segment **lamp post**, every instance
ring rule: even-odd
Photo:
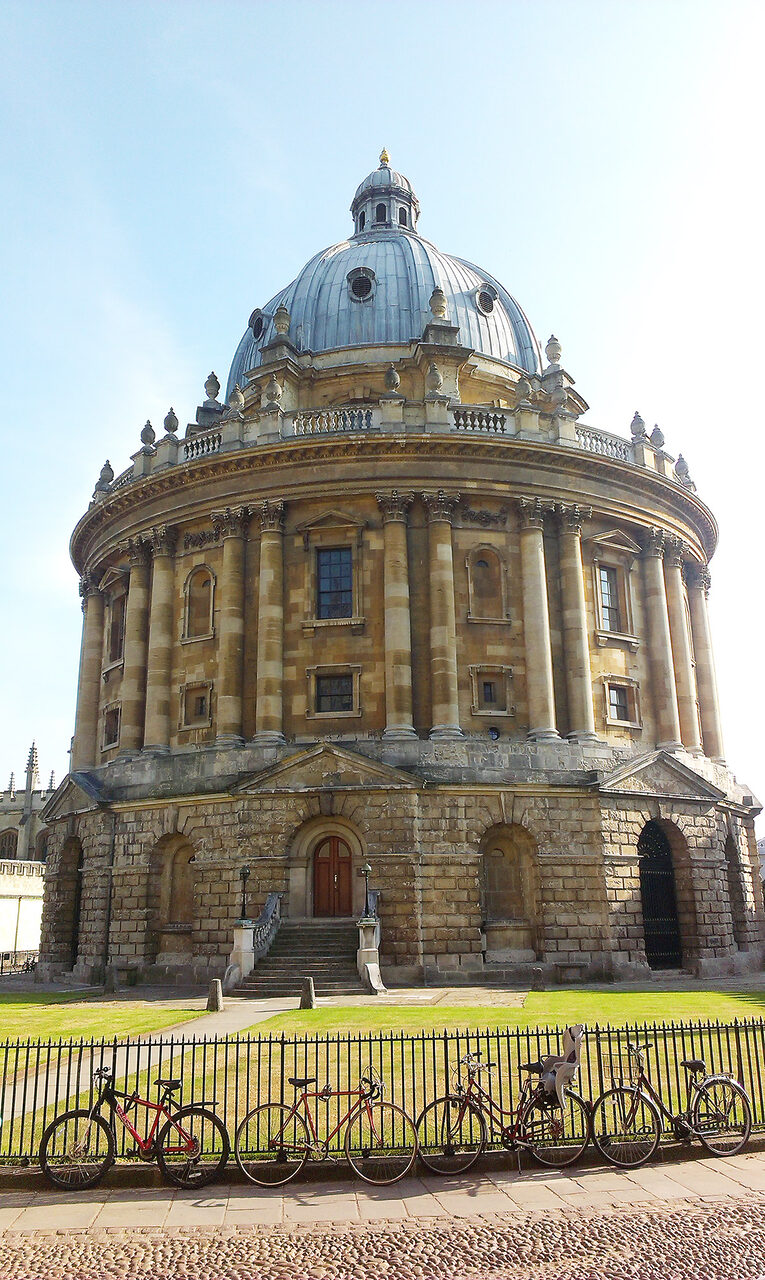
[[[369,863],[367,861],[362,868],[362,874],[364,875],[365,883],[365,905],[364,914],[365,918],[370,918],[371,913],[369,897],[369,876],[371,873],[372,869]]]
[[[240,876],[242,888],[241,915],[242,920],[247,920],[247,910],[246,891],[247,881],[250,874],[250,867],[246,865],[240,869]]]

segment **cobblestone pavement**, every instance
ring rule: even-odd
[[[373,1275],[391,1280],[603,1280],[643,1280],[647,1277],[678,1280],[760,1280],[765,1274],[765,1193],[746,1199],[653,1205],[648,1209],[611,1209],[583,1214],[572,1209],[454,1219],[437,1223],[424,1219],[368,1224],[285,1229],[277,1227],[182,1228],[161,1232],[151,1228],[94,1233],[70,1231],[7,1235],[0,1245],[0,1272],[5,1280],[108,1280],[111,1276],[139,1280],[168,1276],[178,1280],[366,1280]]]

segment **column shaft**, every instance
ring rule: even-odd
[[[576,740],[594,740],[595,727],[587,620],[581,548],[582,521],[591,515],[591,508],[567,507],[560,506],[558,512],[561,524],[560,541],[560,565],[564,640],[569,717],[569,738]]]
[[[454,510],[459,502],[459,495],[447,495],[440,489],[436,495],[422,494],[428,512],[431,672],[432,704],[432,725],[429,737],[438,739],[463,737],[459,722],[456,634],[456,617],[451,522]]]
[[[689,602],[696,666],[696,672],[704,753],[712,759],[724,763],[724,749],[707,604],[707,594],[710,584],[710,575],[705,566],[689,566]]]
[[[264,502],[260,513],[261,529],[258,616],[256,694],[256,728],[255,741],[265,745],[275,745],[284,742],[283,723],[283,631],[284,619],[283,596],[283,501],[272,503]]]
[[[130,576],[126,611],[120,735],[120,753],[131,753],[139,751],[143,744],[145,710],[149,591],[149,566],[146,548],[142,542],[132,541],[127,546],[130,563]]]
[[[172,663],[175,531],[166,526],[153,528],[150,538],[153,554],[153,564],[149,621],[149,636],[147,660],[146,713],[144,749],[160,753],[168,752],[170,743],[171,721],[170,715],[171,695],[170,687]]]
[[[543,536],[543,510],[539,500],[520,499],[521,523],[520,540],[527,693],[529,724],[528,737],[533,740],[551,740],[559,737],[556,725],[553,673]]]
[[[665,556],[664,572],[681,738],[683,744],[690,753],[700,754],[702,750],[691,642],[686,611],[682,573],[683,545],[679,538],[670,538]]]
[[[386,719],[385,738],[410,738],[417,737],[413,726],[411,630],[407,542],[407,510],[414,498],[413,494],[401,495],[395,490],[389,495],[377,494],[377,500],[383,512],[384,564],[385,699]]]
[[[223,539],[223,559],[221,579],[218,638],[217,742],[236,746],[243,742],[244,593],[245,534],[250,514],[249,507],[213,513],[213,526]]]
[[[72,750],[71,770],[85,769],[96,765],[98,748],[98,723],[103,645],[104,598],[86,574],[79,585],[82,596],[83,624],[75,728]]]
[[[682,745],[680,727],[663,565],[665,538],[663,530],[651,529],[647,537],[643,562],[651,681],[656,719],[657,747],[672,750]]]

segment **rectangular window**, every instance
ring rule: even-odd
[[[601,604],[602,624],[605,631],[620,633],[623,629],[620,608],[618,574],[617,570],[611,567],[599,566],[599,577]]]
[[[629,690],[625,687],[612,684],[608,685],[609,707],[609,715],[611,719],[620,721],[629,722],[631,718],[629,704]]]
[[[182,718],[181,728],[209,726],[210,720],[210,686],[197,684],[184,687],[182,698]]]
[[[352,674],[333,676],[316,676],[316,713],[337,712],[349,712],[353,710],[353,678]]]
[[[116,745],[119,741],[120,717],[120,706],[115,706],[106,710],[104,716],[104,726],[103,745],[104,749]]]
[[[317,549],[317,615],[318,619],[347,618],[352,617],[353,611],[352,552],[351,548]]]
[[[109,662],[119,662],[123,657],[126,604],[126,595],[122,594],[112,599],[109,632]]]
[[[482,700],[485,705],[492,705],[496,703],[496,688],[493,681],[482,681]]]

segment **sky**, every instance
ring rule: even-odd
[[[761,652],[763,641],[762,541],[763,405],[758,392],[763,352],[762,154],[765,6],[760,0],[490,0],[359,4],[296,2],[1,1],[0,6],[0,386],[0,533],[6,550],[0,661],[3,682],[0,785],[22,774],[31,740],[36,739],[43,777],[65,775],[74,714],[82,613],[67,544],[107,456],[118,474],[128,465],[147,417],[158,430],[171,403],[183,424],[192,419],[211,368],[223,382],[250,313],[290,281],[312,254],[350,234],[350,199],[385,145],[420,197],[420,232],[443,250],[481,264],[517,297],[543,344],[553,330],[563,345],[563,362],[590,406],[586,423],[626,436],[634,410],[663,429],[670,454],[684,453],[698,490],[721,524],[710,601],[727,756],[737,776],[765,801]]]

